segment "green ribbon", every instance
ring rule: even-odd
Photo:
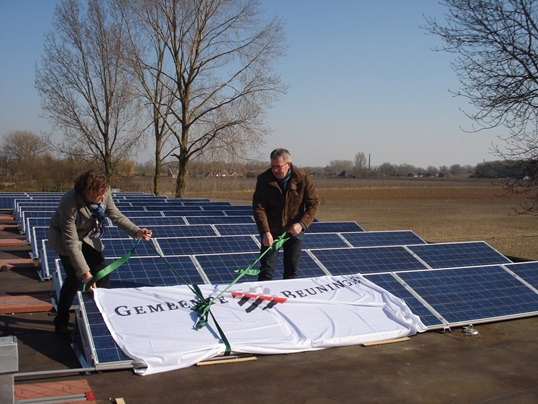
[[[114,271],[126,262],[131,256],[138,245],[142,239],[138,239],[137,243],[133,247],[130,251],[106,267],[102,269],[87,282],[83,286],[83,292],[86,292],[92,285],[100,280]]]
[[[225,346],[225,357],[231,354],[231,346],[222,329],[210,309],[212,304],[225,293],[245,275],[258,275],[261,269],[252,269],[261,259],[265,255],[270,252],[271,255],[280,248],[290,238],[285,232],[275,240],[270,248],[267,248],[247,269],[233,271],[240,274],[221,292],[216,296],[212,298],[205,298],[198,285],[187,285],[200,301],[190,309],[196,312],[198,318],[195,325],[196,330],[207,326],[210,314]],[[100,271],[82,286],[85,293],[90,286],[114,271],[126,262],[132,255],[134,251],[142,239],[138,239],[137,243],[133,247],[130,251]],[[160,252],[156,250],[152,243],[150,244],[159,257],[165,262],[171,271],[181,279],[186,285],[187,283],[178,272],[177,272]]]
[[[213,303],[225,293],[245,275],[256,275],[260,273],[260,269],[252,269],[266,253],[271,252],[270,256],[281,247],[290,237],[286,237],[287,232],[285,232],[275,240],[271,247],[267,249],[247,268],[243,270],[235,270],[234,272],[239,272],[240,274],[223,290],[216,296],[210,299],[202,299],[198,304],[190,309],[198,312],[198,321],[196,324],[196,328],[203,328],[207,323],[208,314],[210,314],[210,308]]]

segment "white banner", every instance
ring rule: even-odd
[[[405,302],[359,275],[350,275],[263,282],[238,283],[216,300],[211,309],[234,353],[269,354],[290,353],[380,341],[413,335],[426,329],[420,318],[411,313]],[[94,293],[96,302],[114,339],[128,357],[135,359],[137,374],[152,374],[187,367],[199,362],[225,353],[226,347],[210,315],[207,327],[196,329],[197,315],[191,308],[197,303],[197,298],[187,285],[166,287],[145,287],[133,289],[96,289]],[[199,285],[204,298],[218,296],[228,285]]]

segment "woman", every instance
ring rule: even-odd
[[[57,306],[57,314],[54,320],[56,333],[60,335],[68,335],[69,311],[82,280],[86,284],[102,269],[108,266],[103,252],[104,248],[101,237],[105,229],[105,215],[129,236],[149,240],[151,236],[151,231],[137,226],[121,213],[115,205],[110,193],[110,185],[108,179],[101,173],[91,169],[76,179],[74,188],[63,195],[56,210],[51,219],[48,235],[48,241],[50,245],[59,256],[67,276],[62,285],[60,296]],[[88,288],[90,292],[96,287],[103,287],[108,288],[110,284],[108,275]]]

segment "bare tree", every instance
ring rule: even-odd
[[[178,160],[179,171],[177,176],[175,196],[181,198],[185,193],[189,162],[205,153],[218,150],[233,158],[246,156],[247,152],[258,147],[262,141],[267,129],[264,124],[264,107],[269,106],[276,96],[287,91],[280,78],[272,73],[272,66],[283,53],[285,47],[281,24],[275,19],[268,22],[263,22],[258,2],[253,0],[138,0],[124,1],[118,0],[126,18],[131,18],[131,34],[142,31],[146,41],[131,41],[132,45],[153,47],[154,52],[136,50],[137,64],[146,70],[145,74],[138,73],[139,77],[152,77],[144,82],[155,86],[144,94],[154,107],[153,121],[165,126],[154,132],[157,140],[165,130],[173,136],[172,156]],[[161,158],[156,152],[156,176]],[[156,90],[167,91],[158,97],[154,95]],[[160,53],[162,44],[165,54]]]
[[[10,131],[5,136],[1,144],[2,153],[6,166],[11,173],[17,176],[23,171],[25,166],[30,165],[36,159],[44,155],[49,149],[46,140],[30,131]]]
[[[456,94],[467,98],[474,109],[465,113],[478,125],[474,130],[490,129],[500,126],[508,127],[509,135],[500,139],[506,144],[503,149],[496,147],[494,152],[510,165],[520,164],[522,176],[508,179],[505,184],[509,193],[527,194],[527,201],[521,205],[523,213],[538,214],[538,7],[536,0],[444,0],[440,3],[448,8],[443,24],[432,18],[427,18],[426,30],[440,37],[446,44],[439,50],[457,54],[456,58],[452,65],[460,80],[461,88]]]
[[[62,0],[56,7],[51,30],[45,37],[44,54],[36,71],[36,86],[41,97],[43,114],[58,128],[64,132],[64,143],[58,146],[62,152],[72,156],[82,150],[84,154],[77,156],[90,161],[96,161],[107,176],[111,178],[117,165],[121,161],[129,158],[140,137],[137,118],[140,114],[133,93],[131,81],[125,72],[121,47],[124,28],[121,24],[121,19],[115,17],[106,1],[88,0],[86,10],[82,5],[82,0]]]
[[[360,152],[356,154],[355,153],[354,163],[354,167],[355,169],[359,175],[363,173],[364,172],[366,168],[367,160],[366,156],[364,152]]]

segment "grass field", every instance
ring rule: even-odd
[[[538,217],[518,214],[514,211],[523,199],[503,197],[503,188],[485,180],[446,178],[413,178],[389,179],[315,178],[321,203],[318,219],[322,221],[355,221],[367,231],[392,230],[411,230],[428,242],[484,241],[507,256],[538,260]],[[212,200],[224,200],[240,205],[250,205],[255,179],[230,178],[226,179],[207,179],[190,182],[186,197],[206,197]]]

